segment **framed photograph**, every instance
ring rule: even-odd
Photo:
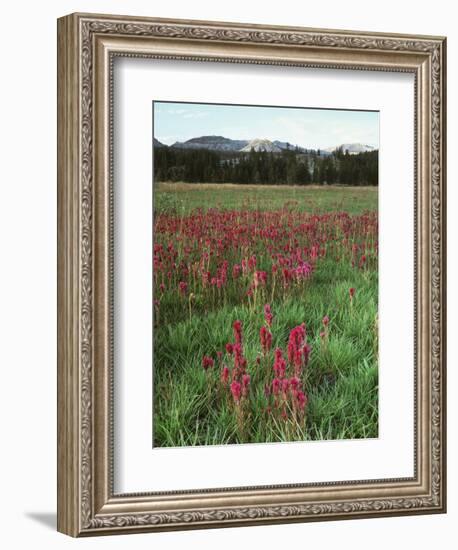
[[[58,21],[58,530],[72,536],[81,536],[444,512],[446,508],[445,414],[445,38],[228,23],[72,13]]]

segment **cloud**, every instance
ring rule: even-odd
[[[166,110],[166,113],[172,115],[179,115],[186,114],[188,111],[185,109],[172,109],[174,108]]]
[[[185,114],[184,113],[183,118],[190,119],[206,117],[208,114],[209,113],[199,112],[189,112]]]
[[[184,108],[169,108],[159,107],[157,114],[165,114],[171,116],[182,117],[180,118],[190,119],[206,117],[208,113],[201,111],[197,111],[191,110]]]

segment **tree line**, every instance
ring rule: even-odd
[[[362,186],[378,185],[378,150],[356,154],[351,154],[341,149],[337,150],[330,155],[323,155],[319,150],[300,153],[294,150],[285,150],[280,153],[251,151],[247,153],[233,152],[220,152],[203,149],[181,149],[169,147],[154,147],[154,173],[155,181],[162,181],[198,183],[278,184],[302,185],[315,184],[338,184]]]

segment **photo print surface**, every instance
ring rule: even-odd
[[[291,107],[168,102],[153,101],[153,167],[153,447],[167,447],[378,438],[378,190],[379,112]]]

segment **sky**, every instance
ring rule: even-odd
[[[191,138],[209,135],[216,135],[234,139],[250,140],[257,138],[284,141],[307,148],[319,148],[324,149],[337,146],[344,143],[361,143],[379,148],[379,112],[322,109],[209,104],[199,103],[154,102],[154,137],[163,143],[170,145],[177,141],[185,141]]]

